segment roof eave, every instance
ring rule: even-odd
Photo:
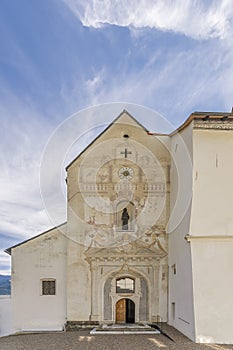
[[[62,226],[66,224],[68,222],[65,222],[57,226],[51,228],[47,230],[46,231],[39,234],[30,238],[15,245],[4,250],[4,252],[10,255],[11,255],[11,250],[30,241],[31,241],[49,232]]]
[[[100,134],[98,134],[96,138],[94,138],[92,142],[79,153],[66,167],[66,172],[70,166],[86,151],[89,147],[105,133],[121,116],[125,113],[137,123],[146,133],[150,134],[150,131],[148,130],[139,122],[125,109],[107,126]]]
[[[171,136],[172,136],[176,134],[181,131],[189,125],[193,120],[198,119],[208,118],[211,119],[220,119],[226,117],[232,119],[233,119],[233,113],[231,112],[200,112],[196,111],[192,113],[191,113],[189,117],[175,130],[168,135]]]

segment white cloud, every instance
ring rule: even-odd
[[[195,110],[215,110],[216,106],[220,106],[219,109],[230,111],[232,104],[233,87],[231,82],[231,78],[233,73],[233,55],[232,48],[224,43],[216,45],[215,41],[210,41],[205,43],[199,42],[188,50],[184,46],[178,51],[171,49],[162,52],[158,55],[158,51],[151,51],[149,57],[144,66],[139,69],[133,69],[129,70],[124,66],[118,73],[114,75],[106,69],[102,71],[100,80],[98,73],[93,77],[93,81],[98,81],[98,84],[92,84],[90,89],[89,81],[83,83],[83,100],[87,101],[87,105],[92,105],[109,102],[127,101],[151,107],[156,109],[177,126],[184,121],[188,114]],[[72,100],[75,100],[75,95],[69,95],[70,103],[73,104]],[[78,79],[75,84],[80,87],[80,82]],[[156,60],[160,61],[159,65]],[[162,59],[164,63],[161,64]]]
[[[5,252],[0,250],[0,275],[10,275],[11,272],[10,267],[10,256],[5,253]]]
[[[231,78],[233,74],[233,58],[231,40],[206,40],[205,45],[201,46],[201,42],[188,50],[183,45],[178,52],[169,47],[163,51],[162,46],[155,51],[149,49],[145,41],[141,40],[138,44],[138,51],[143,51],[145,45],[145,57],[138,57],[145,62],[140,66],[135,66],[129,70],[130,63],[134,61],[130,55],[136,52],[131,46],[125,55],[130,57],[122,57],[117,69],[110,71],[107,59],[100,69],[92,68],[91,73],[85,82],[76,71],[72,73],[73,81],[64,82],[58,99],[64,107],[64,114],[78,110],[82,107],[100,103],[125,101],[150,106],[164,113],[170,120],[181,121],[198,105],[211,109],[216,99],[221,101],[220,105],[230,110],[233,93]],[[21,240],[38,233],[51,226],[41,201],[39,177],[40,169],[40,161],[46,141],[54,127],[29,103],[34,101],[28,96],[29,106],[7,91],[2,91],[5,85],[3,81],[0,88],[2,98],[0,102],[1,130],[0,144],[1,148],[0,161],[1,172],[0,177],[1,192],[0,197],[0,231]],[[218,1],[165,1],[133,0],[125,1],[89,0],[85,1],[71,0],[63,0],[84,25],[96,28],[106,23],[143,29],[147,27],[184,34],[190,37],[199,39],[218,38],[229,38],[232,33],[232,0]],[[23,54],[18,53],[23,71],[35,81],[40,81],[40,77],[34,70],[33,64]],[[45,176],[53,201],[53,169],[48,168]],[[55,116],[57,112],[56,102],[50,108]],[[113,119],[116,115],[108,115]],[[83,143],[79,148],[85,144],[88,138]],[[150,36],[154,32],[148,31]],[[72,156],[76,154],[73,149]]]
[[[0,196],[0,204],[1,208],[0,215],[0,232],[12,239],[23,240],[44,229],[52,226],[48,219],[41,200],[39,178],[41,157],[45,142],[51,127],[48,121],[43,120],[40,114],[30,106],[27,106],[9,92],[5,91],[5,99],[1,100],[0,114],[1,120],[0,143],[1,148],[0,163],[1,170],[0,177],[0,185],[1,189]]]
[[[90,92],[93,92],[93,90],[95,91],[99,86],[101,83],[102,82],[104,73],[103,70],[99,72],[91,78],[87,80],[86,85],[88,90],[90,90]]]
[[[194,110],[216,110],[216,108],[229,111],[231,109],[233,90],[231,79],[233,68],[232,60],[233,54],[232,35],[233,1],[226,0],[191,1],[187,0],[175,1],[151,1],[147,0],[133,1],[88,0],[85,2],[77,0],[63,0],[72,11],[81,21],[83,25],[96,28],[105,23],[128,27],[135,39],[133,43],[128,41],[128,51],[124,53],[115,70],[115,74],[105,65],[83,84],[81,100],[85,102],[86,106],[113,101],[127,101],[151,107],[162,113],[177,126]],[[169,37],[169,44],[164,48],[162,41],[165,37],[158,39],[151,30],[143,30],[147,27],[175,33],[182,33],[188,37],[202,40],[183,41],[179,36]],[[72,106],[77,98],[76,92],[80,90],[80,82],[77,78],[73,80],[73,94],[67,93],[67,99]],[[108,41],[111,34],[106,27],[104,32]],[[150,48],[150,43],[153,43],[153,36],[157,44]],[[143,65],[137,65],[137,60],[145,61]]]
[[[81,21],[84,26],[92,27],[96,28],[100,27],[104,24],[110,24],[127,27],[144,28],[153,28],[165,31],[170,31],[183,34],[196,39],[221,38],[225,38],[231,35],[233,31],[232,26],[233,5],[232,0],[215,0],[211,1],[191,0],[178,0],[172,1],[156,0],[141,0],[137,1],[133,0],[88,0],[84,2],[81,0],[63,0],[66,4]]]

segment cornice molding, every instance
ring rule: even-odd
[[[126,255],[122,256],[114,256],[116,257],[110,256],[112,257],[108,256],[96,257],[95,256],[86,258],[87,261],[93,263],[105,263],[107,266],[107,263],[121,263],[125,262],[130,263],[144,262],[144,263],[148,262],[159,261],[161,260],[161,257],[155,256],[150,256],[146,257],[142,256],[137,256],[129,257]]]
[[[226,130],[233,130],[233,120],[231,119],[226,120],[216,119],[213,120],[209,119],[206,120],[194,120],[194,129],[207,129]]]

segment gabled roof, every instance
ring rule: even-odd
[[[66,224],[68,222],[65,222],[61,224],[50,229],[35,236],[30,238],[15,245],[4,250],[7,254],[11,255],[11,250],[15,248],[31,241],[48,233],[56,229],[58,229],[62,226]]]
[[[139,122],[126,110],[125,109],[106,127],[87,147],[85,147],[67,166],[66,165],[66,170],[68,170],[68,169],[81,155],[92,145],[109,129],[124,115],[122,114],[127,114],[127,116],[131,118],[133,121],[149,135],[155,135],[148,130]]]
[[[210,119],[219,119],[226,118],[233,119],[233,112],[200,112],[196,111],[191,114],[190,115],[179,127],[170,133],[169,134],[152,132],[147,129],[131,115],[128,111],[124,109],[99,135],[86,147],[67,165],[66,170],[89,148],[92,145],[109,129],[124,115],[122,114],[127,114],[131,119],[149,135],[158,136],[172,136],[177,133],[179,132],[189,125],[193,120],[197,119],[201,119],[205,120]]]

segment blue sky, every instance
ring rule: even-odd
[[[171,1],[155,0],[88,0],[84,1],[74,0],[0,0],[0,109],[1,123],[0,136],[1,154],[0,158],[1,168],[0,176],[1,192],[0,249],[4,249],[53,226],[48,218],[41,198],[39,177],[41,160],[46,144],[56,129],[71,115],[85,108],[99,104],[117,102],[139,104],[157,111],[176,127],[180,124],[194,111],[230,111],[233,104],[233,2],[229,0],[175,0]],[[9,273],[9,258],[1,251],[0,273]],[[85,146],[99,129],[98,126],[79,140],[79,149]],[[112,115],[100,122],[108,122],[117,116]],[[147,126],[148,120],[138,115],[141,122]],[[90,123],[86,119],[82,126],[88,130]],[[152,122],[148,128],[157,131]],[[100,121],[95,120],[95,126],[99,125]]]

